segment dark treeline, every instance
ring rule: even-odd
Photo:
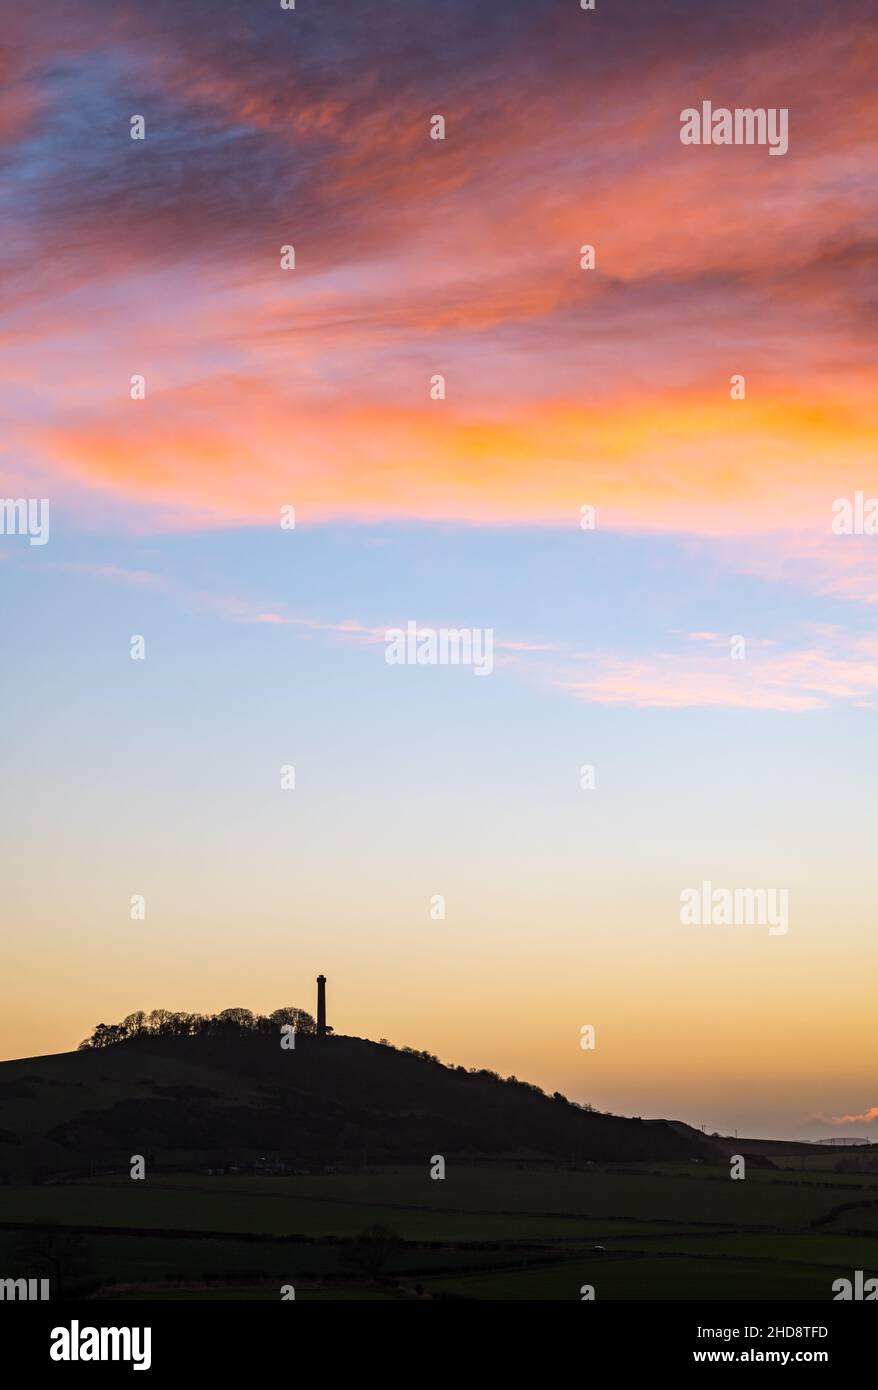
[[[275,1036],[282,1027],[292,1025],[299,1035],[316,1035],[316,1021],[306,1010],[287,1005],[267,1015],[255,1014],[247,1008],[228,1008],[215,1015],[176,1013],[162,1009],[134,1012],[117,1024],[99,1023],[92,1034],[79,1044],[79,1050],[105,1048],[144,1038],[218,1037],[227,1039],[242,1035]],[[416,1058],[450,1071],[498,1081],[541,1096],[547,1095],[542,1088],[511,1075],[504,1078],[491,1069],[459,1066],[443,1063],[431,1052],[406,1046],[398,1048],[383,1037],[376,1046]],[[556,1090],[550,1098],[573,1108],[593,1113],[595,1107],[570,1100]]]
[[[276,1009],[269,1015],[256,1015],[246,1008],[228,1008],[215,1015],[174,1012],[158,1008],[147,1014],[141,1011],[130,1014],[120,1023],[112,1024],[99,1023],[92,1034],[79,1044],[79,1050],[107,1047],[144,1037],[186,1037],[228,1035],[238,1033],[276,1034],[281,1027],[292,1025],[298,1034],[316,1034],[316,1020],[305,1011],[292,1005]]]

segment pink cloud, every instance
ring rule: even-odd
[[[696,657],[684,651],[639,657],[603,651],[586,659],[586,670],[553,674],[550,682],[585,702],[675,709],[691,707],[736,708],[785,712],[802,712],[824,708],[837,701],[850,701],[868,709],[878,702],[878,639],[872,638],[839,639],[834,649],[822,650],[812,646],[784,650],[766,650],[772,645],[747,639],[747,657],[736,661],[722,647],[710,656]]]
[[[497,666],[587,703],[675,709],[692,707],[733,708],[797,713],[826,708],[836,702],[849,702],[861,708],[878,708],[878,637],[856,637],[833,625],[813,625],[813,636],[822,638],[823,646],[809,645],[780,649],[773,640],[745,635],[746,653],[744,660],[732,660],[729,637],[716,633],[683,634],[679,650],[658,651],[646,656],[611,650],[577,651],[562,643],[495,634]],[[309,631],[360,645],[383,645],[388,629],[404,626],[407,620],[396,617],[386,623],[369,625],[353,619],[330,620],[286,613],[279,605],[237,594],[197,590],[149,572],[108,565],[66,564],[64,569],[104,581],[159,589],[188,611],[209,613],[228,621]],[[419,628],[462,627],[460,621],[438,621],[418,618]],[[688,644],[694,636],[707,650],[693,650]]]

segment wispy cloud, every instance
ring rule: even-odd
[[[855,1124],[871,1124],[878,1119],[878,1106],[874,1106],[859,1114],[851,1114],[832,1117],[823,1122],[836,1126],[847,1126]]]
[[[561,642],[497,631],[494,642],[498,668],[587,703],[670,709],[702,707],[804,713],[844,702],[862,708],[878,708],[878,637],[852,635],[839,625],[809,625],[802,644],[782,646],[775,640],[754,635],[745,638],[746,656],[740,661],[731,657],[732,635],[707,631],[671,635],[669,648],[644,655],[605,648],[583,649],[574,641]],[[63,564],[69,572],[107,582],[157,590],[187,612],[206,614],[228,622],[279,627],[362,646],[383,645],[388,629],[403,627],[413,614],[390,615],[385,623],[366,623],[353,618],[331,619],[289,612],[285,606],[263,598],[195,588],[152,572],[109,565]],[[423,615],[417,619],[420,628],[465,627],[460,618]]]
[[[584,702],[675,709],[693,707],[732,708],[797,713],[826,708],[839,701],[867,708],[878,708],[878,638],[846,638],[829,650],[806,646],[767,651],[755,643],[747,643],[757,652],[738,662],[720,648],[707,657],[695,657],[684,651],[666,652],[644,657],[602,651],[583,662],[578,672],[555,674],[554,683]]]

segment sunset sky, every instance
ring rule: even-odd
[[[8,8],[0,23],[1,496],[50,499],[50,542],[0,535],[4,654],[3,918],[0,1057],[57,1052],[134,1009],[313,1008],[314,976],[325,972],[335,1029],[428,1049],[447,1061],[515,1074],[604,1109],[764,1135],[878,1134],[874,806],[878,781],[878,536],[833,533],[833,502],[877,493],[878,41],[874,0],[598,0],[593,12],[570,0],[301,0],[288,12],[274,1],[74,0],[62,7]],[[407,623],[494,630],[495,671],[386,665],[384,632]],[[701,104],[789,109],[789,151],[680,144],[680,111]],[[681,925],[679,893],[701,884],[789,888],[790,929]],[[129,920],[130,895],[146,896],[146,921]],[[596,1050],[580,1049],[582,1025],[596,1027]],[[580,269],[581,245],[595,246],[595,270]],[[581,765],[595,766],[596,789],[581,790]],[[296,765],[296,790],[280,790],[285,764]],[[144,375],[146,399],[131,400],[131,375]],[[146,660],[129,658],[133,634],[145,638]],[[596,508],[596,529],[580,528],[581,507]]]

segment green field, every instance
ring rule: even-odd
[[[579,1299],[581,1285],[594,1284],[596,1296],[617,1299],[829,1299],[832,1281],[856,1268],[878,1274],[878,1178],[801,1170],[750,1170],[745,1181],[732,1183],[723,1169],[678,1165],[550,1171],[513,1165],[449,1166],[445,1181],[431,1181],[425,1166],[340,1175],[290,1177],[158,1175],[137,1183],[127,1179],[0,1187],[0,1251],[7,1266],[28,1228],[75,1230],[83,1242],[77,1266],[65,1281],[86,1296],[126,1298],[279,1298],[282,1284],[292,1283],[303,1298]],[[369,1275],[350,1264],[357,1236],[377,1224],[395,1232],[400,1242]]]
[[[599,1262],[587,1258],[524,1273],[478,1274],[431,1281],[430,1287],[437,1292],[484,1300],[580,1300],[582,1285],[593,1286],[596,1299],[693,1300],[761,1300],[774,1301],[827,1298],[830,1285],[819,1272],[794,1268],[781,1272],[766,1268],[757,1260],[714,1261],[706,1259],[658,1256]]]

